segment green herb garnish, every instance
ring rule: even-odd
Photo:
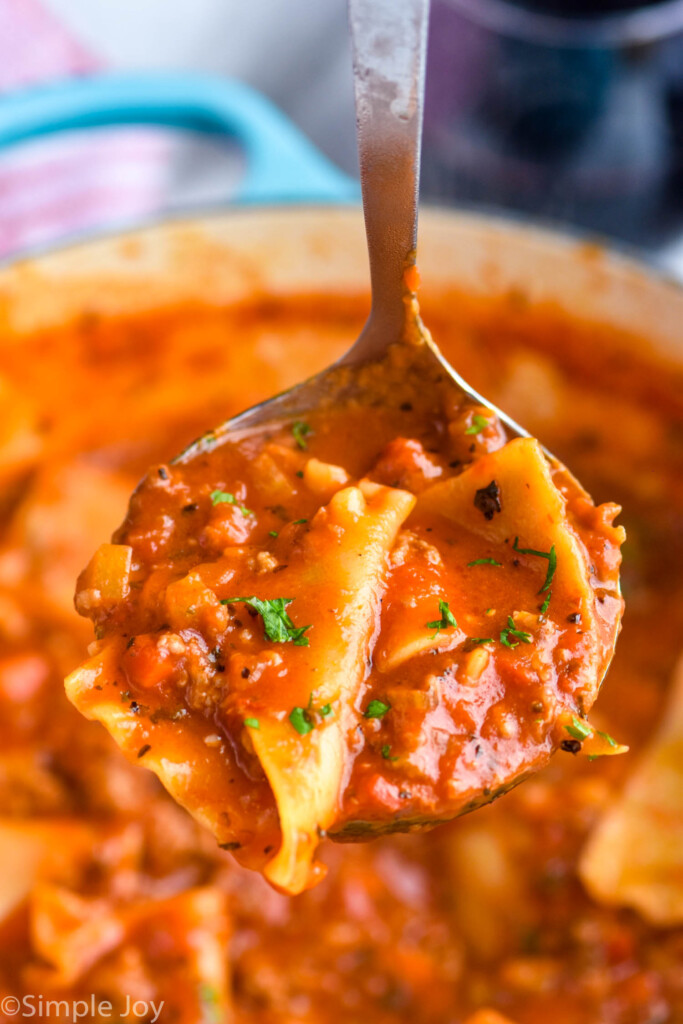
[[[309,711],[301,707],[297,706],[292,709],[289,716],[289,721],[297,732],[302,736],[307,734],[313,730],[314,724],[311,718]]]
[[[327,717],[332,714],[333,710],[331,704],[328,703],[320,708],[319,710],[320,716]]]
[[[395,756],[391,756],[391,746],[387,744],[382,746],[381,751],[381,756],[386,760],[391,761],[395,761],[399,759],[397,755]]]
[[[512,547],[516,552],[543,558],[548,560],[548,568],[545,580],[543,585],[538,592],[539,594],[544,593],[549,590],[551,584],[557,567],[557,556],[555,546],[552,545],[549,552],[544,552],[533,549],[522,549],[518,547],[518,537],[516,537]]]
[[[274,537],[274,538],[278,537],[278,531],[272,530],[269,531],[269,536]]]
[[[243,719],[245,726],[258,730],[260,730],[260,721],[256,718],[251,717]]]
[[[308,522],[309,521],[305,518],[300,518],[300,519],[293,521],[293,525],[298,525],[303,524]]]
[[[548,609],[551,600],[552,594],[552,590],[548,590],[548,591],[541,607],[540,612],[541,615],[545,615]]]
[[[513,649],[517,647],[520,641],[527,644],[531,643],[531,636],[529,633],[516,629],[512,616],[508,616],[508,625],[500,634],[500,640],[503,645]]]
[[[199,987],[199,995],[203,1010],[206,1009],[206,1014],[202,1013],[202,1024],[220,1024],[222,1017],[220,1006],[220,998],[217,989],[211,985],[204,983]]]
[[[292,433],[298,447],[303,450],[306,450],[308,446],[305,438],[312,433],[312,428],[306,423],[302,421],[296,421],[292,426]]]
[[[245,516],[252,515],[252,511],[241,505],[237,501],[233,493],[219,490],[215,490],[210,495],[211,501],[213,506],[223,503],[234,505],[239,508],[240,512]]]
[[[489,419],[480,414],[474,414],[471,425],[465,430],[465,435],[476,435],[482,432],[490,423]]]
[[[425,623],[426,627],[432,629],[437,629],[432,639],[436,637],[442,629],[446,629],[450,627],[457,628],[457,622],[449,608],[449,603],[439,599],[439,611],[441,615],[440,619]]]
[[[492,558],[481,558],[473,561],[467,564],[467,567],[472,567],[482,565],[490,565],[499,567],[503,564]]]
[[[286,606],[291,603],[293,599],[279,598],[268,600],[263,600],[253,596],[222,599],[221,604],[232,604],[242,602],[256,611],[262,618],[267,638],[273,642],[293,642],[295,646],[309,646],[309,638],[304,635],[311,625],[296,627],[286,611]]]
[[[580,720],[577,716],[572,716],[572,725],[565,725],[566,730],[572,738],[582,742],[591,735],[593,730],[585,723]]]
[[[364,712],[364,717],[369,719],[376,718],[381,718],[390,710],[391,705],[377,699],[372,699]]]
[[[467,637],[467,643],[473,646],[484,645],[494,643],[494,638]]]
[[[605,741],[611,748],[619,748],[620,745],[607,733],[596,729],[596,735]],[[596,753],[588,756],[588,761],[592,761],[606,755],[603,753]],[[564,727],[566,728],[570,731],[569,727]]]

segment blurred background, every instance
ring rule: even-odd
[[[431,202],[501,209],[563,226],[570,225],[639,247],[683,278],[683,0],[432,0],[423,163],[423,198]],[[185,70],[239,78],[268,95],[341,169],[356,174],[352,81],[344,0],[0,0],[0,91],[5,92],[70,75],[86,75],[105,70]],[[234,190],[241,174],[240,152],[217,139],[150,128],[117,128],[53,137],[16,147],[0,158],[0,253],[7,254],[85,230],[134,221],[162,210],[226,202]]]

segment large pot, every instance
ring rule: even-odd
[[[264,99],[238,83],[184,76],[116,76],[71,82],[26,92],[0,103],[0,147],[58,130],[126,122],[157,123],[222,132],[238,139],[245,151],[247,166],[235,209],[210,216],[160,224],[26,260],[0,271],[0,297],[8,325],[21,331],[67,319],[84,311],[121,312],[152,308],[190,298],[225,303],[248,297],[256,289],[281,293],[317,290],[344,293],[365,290],[368,279],[362,219],[356,203],[358,186],[333,167]],[[573,239],[518,223],[452,211],[430,209],[421,216],[419,262],[428,289],[454,286],[483,295],[519,289],[535,301],[551,300],[585,318],[647,337],[652,345],[670,355],[679,355],[683,323],[683,290],[644,265]],[[269,200],[293,205],[265,209],[254,206]]]
[[[368,274],[362,216],[358,208],[293,208],[240,210],[186,220],[171,221],[79,245],[15,263],[0,271],[0,323],[20,332],[63,322],[86,311],[106,314],[148,310],[186,301],[202,301],[221,304],[245,300],[257,293],[360,293],[368,287]],[[608,251],[600,251],[575,240],[516,223],[453,211],[428,209],[421,216],[419,266],[428,291],[454,287],[478,295],[500,295],[513,289],[524,293],[532,302],[550,301],[586,320],[608,324],[632,337],[642,336],[660,353],[683,359],[683,289],[643,265]]]

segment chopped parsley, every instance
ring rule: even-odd
[[[286,611],[286,606],[291,603],[293,599],[277,598],[270,600],[263,600],[253,596],[223,599],[220,604],[231,604],[243,602],[262,616],[266,637],[273,642],[292,642],[296,646],[309,646],[309,638],[304,635],[311,625],[296,627]]]
[[[516,629],[512,616],[508,616],[508,625],[500,634],[500,640],[503,645],[509,648],[513,649],[517,647],[520,641],[527,644],[531,643],[531,636],[529,633]]]
[[[292,433],[298,447],[302,450],[306,450],[308,446],[306,439],[306,437],[312,433],[312,428],[306,423],[302,421],[296,421],[292,426]]]
[[[204,983],[200,985],[199,993],[201,1005],[207,1012],[202,1014],[202,1024],[220,1024],[222,1017],[219,994],[216,988],[212,985]],[[225,844],[224,848],[230,847],[230,844]]]
[[[210,496],[213,507],[222,503],[226,503],[238,507],[241,513],[246,516],[254,514],[253,512],[245,507],[239,504],[233,493],[219,490],[214,490]]]
[[[583,742],[585,740],[592,734],[593,730],[588,724],[580,720],[577,716],[573,716],[571,725],[565,725],[565,729],[573,739]]]
[[[292,709],[289,716],[289,720],[292,725],[299,735],[303,736],[312,731],[314,727],[314,723],[308,710],[298,706]]]
[[[489,644],[495,642],[493,638],[467,637],[467,643],[472,646],[476,646]]]
[[[297,732],[302,736],[307,734],[313,730],[316,726],[315,714],[319,715],[324,719],[335,713],[331,703],[326,704],[317,709],[313,706],[314,695],[312,691],[306,708],[297,706],[292,709],[289,716],[289,721]]]
[[[391,705],[377,699],[372,699],[364,712],[364,717],[369,719],[376,718],[381,718],[391,709]]]
[[[611,737],[608,733],[598,730],[596,730],[596,735],[602,739],[608,746],[615,749],[620,752],[627,748],[620,748],[620,744]],[[596,753],[588,755],[588,760],[592,761],[605,755],[601,753]]]
[[[260,730],[260,723],[258,719],[253,717],[249,717],[244,719],[244,725],[248,727],[253,729]]]
[[[552,594],[552,590],[549,589],[544,600],[540,610],[540,613],[542,616],[546,614],[551,600]]]
[[[518,547],[518,542],[519,538],[515,537],[513,548],[516,552],[543,558],[548,560],[548,568],[545,580],[542,586],[538,592],[539,594],[547,592],[550,588],[557,566],[557,556],[555,546],[551,546],[549,552],[544,552],[533,549],[522,549]]]
[[[492,558],[481,558],[473,561],[467,564],[467,567],[471,567],[483,565],[490,565],[499,567],[503,564]]]
[[[397,755],[392,757],[391,753],[391,749],[390,745],[386,744],[381,747],[381,755],[383,759],[390,761],[395,761],[399,759]]]
[[[597,730],[597,735],[603,739],[608,745],[614,748],[616,748],[620,745],[607,733],[599,730]]]
[[[300,518],[300,519],[293,521],[293,525],[298,525],[303,524],[308,522],[309,521],[305,518]]]
[[[471,425],[465,430],[465,435],[476,435],[482,432],[490,423],[489,419],[480,414],[474,414]]]
[[[272,530],[269,531],[269,536],[274,537],[274,538],[278,537],[278,531]]]
[[[449,603],[439,599],[439,611],[441,615],[441,619],[432,621],[426,623],[426,627],[432,629],[437,629],[434,635],[433,639],[438,635],[440,631],[450,627],[457,628],[457,622],[449,608]]]

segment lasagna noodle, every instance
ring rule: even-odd
[[[279,888],[294,894],[319,880],[321,868],[312,862],[320,831],[328,828],[334,821],[348,753],[348,732],[353,726],[353,707],[366,671],[371,648],[371,635],[380,599],[387,556],[401,526],[415,503],[411,494],[364,481],[357,487],[343,488],[314,517],[304,543],[301,566],[292,567],[322,611],[309,650],[303,649],[304,660],[312,659],[325,670],[321,688],[316,691],[316,703],[332,706],[332,714],[321,726],[300,737],[285,716],[266,716],[252,735],[253,745],[273,790],[278,808],[282,838],[280,849],[264,870],[267,878]],[[325,601],[332,588],[337,599],[331,610]]]
[[[587,555],[568,519],[565,499],[554,483],[547,460],[538,441],[529,437],[512,440],[501,448],[478,459],[460,474],[430,488],[418,496],[417,510],[439,514],[467,531],[480,536],[491,544],[548,552],[554,546],[557,558],[557,566],[552,585],[555,592],[562,590],[571,594],[580,613],[585,635],[594,635],[597,629]],[[487,518],[477,506],[475,499],[478,491],[487,488],[494,481],[497,485],[500,497],[500,511]],[[592,666],[583,666],[586,674],[595,669],[595,662],[599,655],[597,639],[593,643]]]
[[[659,926],[671,926],[683,923],[683,659],[678,666],[673,688],[657,735],[645,752],[615,804],[604,814],[584,848],[580,863],[580,877],[594,898],[609,905],[626,905],[634,908],[645,918]]]

